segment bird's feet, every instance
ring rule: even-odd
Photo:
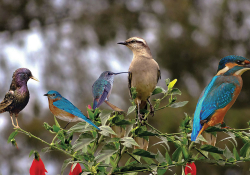
[[[151,103],[150,106],[150,113],[153,118],[155,112],[154,109],[153,105]]]
[[[144,115],[143,115],[139,113],[138,116],[140,123],[142,123],[142,121],[146,121],[146,119],[144,119]]]
[[[227,126],[225,122],[222,122],[221,125],[221,129],[234,129],[232,128],[228,126]]]

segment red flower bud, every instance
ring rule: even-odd
[[[90,109],[92,109],[91,105],[86,106]]]
[[[79,163],[77,163],[75,167],[74,168],[75,169],[72,169],[73,167],[73,163],[71,167],[71,168],[69,175],[79,175],[82,171],[81,167]]]
[[[187,174],[192,175],[196,175],[196,167],[194,163],[194,162],[190,163],[187,163],[185,169],[185,175],[189,175]]]
[[[46,171],[45,166],[42,160],[37,152],[33,153],[35,154],[35,157],[30,168],[30,175],[45,175],[45,172],[47,172],[47,169]]]

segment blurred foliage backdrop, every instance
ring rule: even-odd
[[[4,99],[4,94],[8,91],[13,71],[21,67],[29,68],[40,81],[39,83],[32,81],[28,82],[31,96],[29,104],[19,115],[19,123],[22,128],[48,141],[52,139],[42,126],[44,121],[53,124],[53,117],[48,108],[47,99],[43,95],[49,90],[56,90],[75,104],[86,114],[86,106],[92,103],[91,88],[93,83],[103,71],[110,70],[115,72],[127,70],[132,59],[132,53],[128,48],[115,44],[133,36],[143,37],[148,43],[154,57],[159,64],[162,72],[162,78],[159,83],[163,87],[165,78],[178,79],[177,86],[183,93],[178,100],[188,100],[189,102],[184,108],[172,109],[166,109],[156,113],[155,117],[148,119],[151,124],[163,132],[177,132],[180,122],[184,116],[184,112],[193,115],[198,98],[202,90],[216,73],[219,60],[228,55],[239,55],[250,58],[250,44],[249,40],[250,28],[250,0],[213,0],[207,1],[195,0],[191,1],[175,0],[50,0],[0,0],[0,98]],[[27,174],[33,158],[28,158],[29,150],[34,149],[40,151],[45,145],[23,135],[16,136],[19,150],[7,143],[7,138],[13,130],[8,112],[0,115],[0,174]],[[250,72],[243,74],[244,84],[243,89],[235,104],[225,117],[225,121],[230,127],[241,128],[247,127],[246,122],[250,120],[249,108],[250,86]],[[130,106],[126,75],[115,76],[114,86],[110,101],[125,110]],[[237,167],[221,167],[197,163],[197,174],[230,175],[249,174],[249,163],[244,163]],[[67,157],[58,151],[40,155],[41,156],[50,175],[59,174],[63,161]],[[181,173],[181,167],[172,168],[173,172],[168,171],[168,174]],[[225,143],[231,144],[225,141],[217,144],[224,149]],[[109,108],[105,103],[100,108]],[[218,139],[225,137],[219,133]],[[151,139],[150,146],[156,141]],[[209,171],[204,172],[205,166]],[[64,173],[69,173],[69,168]]]

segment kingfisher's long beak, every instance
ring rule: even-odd
[[[119,42],[116,44],[127,45],[127,42]]]
[[[131,73],[129,72],[120,72],[118,73],[114,73],[114,75],[116,75],[124,73]]]
[[[49,94],[44,94],[44,96],[49,96]]]
[[[33,76],[29,77],[34,80],[39,82],[39,80]]]

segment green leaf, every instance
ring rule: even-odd
[[[168,79],[165,79],[166,86],[168,86],[170,82],[170,81],[169,77]]]
[[[51,151],[51,147],[44,147],[41,151],[44,153],[49,152]]]
[[[68,131],[71,132],[78,132],[82,133],[88,131],[92,131],[93,130],[92,125],[86,125],[86,122],[78,122],[78,123],[71,127]]]
[[[162,168],[158,168],[157,171],[157,175],[164,175],[167,170],[168,169]]]
[[[172,89],[176,83],[177,81],[177,79],[174,79],[174,80],[170,82],[168,86],[168,90]]]
[[[139,146],[136,142],[132,137],[125,137],[121,138],[121,141],[124,141],[124,143],[121,143],[125,146],[131,148],[133,146],[138,146],[139,148]]]
[[[173,88],[171,92],[171,95],[181,95],[181,91],[177,88]]]
[[[182,155],[182,147],[180,147],[182,146],[178,147],[172,155],[172,159],[176,162],[177,162],[181,159]]]
[[[108,126],[102,126],[98,127],[101,129],[100,135],[101,134],[105,136],[109,136],[109,134],[118,135]]]
[[[61,174],[63,174],[66,167],[71,163],[72,159],[70,158],[68,159],[66,159],[63,164],[61,170]]]
[[[182,145],[182,152],[185,159],[186,161],[189,157],[189,154],[187,149],[186,146]]]
[[[135,99],[137,95],[136,87],[131,87],[130,90],[132,98],[133,99]]]
[[[59,130],[60,132],[60,127],[59,127],[55,125],[53,125],[53,131],[57,133]]]
[[[202,145],[200,148],[201,150],[214,153],[223,154],[223,150],[219,148],[215,147],[211,145]]]
[[[150,158],[146,157],[142,157],[143,160],[149,165],[155,164],[155,162]]]
[[[94,118],[94,114],[91,109],[90,110],[87,106],[88,115],[89,117],[93,122]]]
[[[238,161],[240,160],[240,158],[237,151],[236,147],[234,147],[233,150],[233,154],[235,159]]]
[[[16,138],[15,137],[18,133],[18,131],[16,130],[13,132],[12,132],[8,138],[7,143],[10,143],[12,139]]]
[[[224,148],[223,154],[226,158],[227,159],[234,158],[234,157],[233,153],[229,150],[227,146],[225,144],[225,150]]]
[[[31,150],[29,154],[29,158],[32,154],[33,156],[33,154],[35,151],[36,150]]]
[[[223,160],[223,159],[219,154],[210,152],[209,154],[216,160]]]
[[[113,111],[107,110],[102,110],[102,111],[100,115],[101,122],[103,126],[105,125],[108,119],[109,119],[112,112]]]
[[[153,92],[152,91],[152,95],[158,94],[161,93],[165,93],[166,92],[165,89],[159,86],[156,86]]]
[[[100,152],[98,156],[96,156],[94,160],[99,163],[100,162],[104,161],[105,160],[111,156],[116,152],[118,151],[114,145],[110,144],[107,145],[106,144]]]
[[[54,116],[54,119],[56,126],[60,128],[60,124],[58,122],[56,118],[56,116]]]
[[[240,150],[240,156],[243,157],[249,157],[246,155],[249,155],[250,149],[249,151],[250,146],[250,142],[247,142],[247,144],[246,142]]]
[[[76,151],[80,150],[80,149],[84,148],[84,146],[89,144],[95,140],[95,139],[91,134],[87,133],[82,133],[76,141],[75,141],[73,146],[72,147],[73,150]]]
[[[168,165],[172,165],[172,161],[169,155],[168,151],[167,150],[165,154],[165,158],[166,160]]]
[[[164,157],[158,149],[157,155],[156,153],[155,159],[160,163],[167,162]]]
[[[133,152],[134,155],[136,155],[144,157],[155,158],[155,154],[149,152],[142,149],[135,149]]]
[[[186,105],[188,102],[189,101],[183,101],[181,102],[177,102],[170,105],[169,107],[176,108],[182,107]]]
[[[132,106],[131,106],[128,108],[127,115],[131,114],[136,108],[136,105]]]

